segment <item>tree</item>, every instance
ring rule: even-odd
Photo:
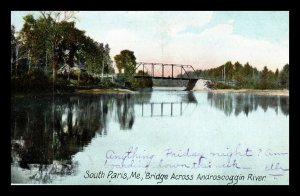
[[[137,69],[136,58],[133,51],[127,50],[122,50],[119,54],[114,57],[116,65],[121,75],[121,79],[124,81],[125,85],[125,86],[132,87],[132,85],[134,82],[134,77],[133,77],[136,70]],[[121,74],[121,70],[124,70],[124,73]]]
[[[11,67],[11,71],[15,73],[15,76],[18,76],[18,73],[25,71],[25,66],[20,66],[25,64],[30,66],[30,60],[31,60],[30,56],[30,52],[33,44],[30,40],[32,40],[33,36],[30,30],[33,26],[35,22],[35,21],[31,15],[28,15],[23,18],[25,22],[22,30],[17,37],[14,35],[18,32],[15,32],[15,28],[12,24],[11,31]],[[26,39],[25,37],[24,35],[26,35]]]
[[[100,74],[102,70],[103,60],[103,54],[104,48],[102,43],[99,43],[95,41],[89,37],[86,37],[84,42],[81,55],[83,60],[84,60],[85,66],[85,67],[89,72],[97,74]]]
[[[94,41],[94,40],[87,36],[87,38],[86,36],[83,42],[83,45],[80,51],[79,52],[78,59],[84,63],[85,64],[85,68],[90,72],[94,72],[95,71],[94,68],[95,67],[94,64],[96,63],[96,59],[98,56],[98,52],[97,45]]]
[[[262,69],[261,79],[266,80],[267,79],[267,75],[269,71],[267,67],[268,66],[264,66],[263,71]]]
[[[290,89],[289,88],[289,64],[286,64],[281,71],[280,70],[279,77],[280,85],[284,88]]]
[[[68,79],[70,79],[70,68],[74,66],[75,56],[78,56],[77,53],[80,49],[82,47],[83,41],[85,37],[84,35],[84,31],[79,30],[75,27],[75,23],[73,22],[65,22],[65,21],[60,24],[62,29],[63,29],[63,34],[62,36],[63,38],[58,47],[59,48],[61,49],[63,57],[63,62],[67,65],[68,69]]]
[[[152,78],[148,77],[150,78],[136,79],[135,79],[133,83],[133,87],[138,88],[151,88],[153,87],[153,83]],[[149,74],[144,72],[141,70],[139,70],[137,74],[140,75],[149,76]],[[169,83],[169,80],[168,81]]]
[[[114,73],[114,70],[112,66],[113,61],[111,60],[110,55],[110,48],[108,44],[106,44],[104,48],[104,52],[103,56],[104,60],[104,73]]]
[[[50,61],[52,65],[52,74],[53,80],[55,82],[58,68],[58,64],[62,64],[66,62],[68,66],[72,66],[76,52],[77,52],[84,36],[84,32],[79,30],[75,28],[75,23],[67,21],[74,18],[74,12],[40,11],[41,16],[37,19],[34,18],[33,15],[28,15],[24,17],[24,24],[22,29],[20,32],[20,40],[26,49],[27,57],[28,72],[31,68],[33,66],[41,68],[44,67],[46,72],[48,67],[48,62]]]
[[[275,74],[276,80],[279,76],[279,72],[278,67],[275,72]]]
[[[249,77],[253,76],[252,75],[252,68],[249,64],[248,61],[244,66],[243,72],[243,76],[248,78]]]
[[[74,19],[74,16],[75,12],[69,11],[42,11],[40,12],[44,20],[48,21],[48,24],[46,29],[45,30],[49,36],[48,39],[49,42],[51,47],[50,54],[52,63],[52,67],[53,81],[57,80],[56,79],[57,73],[58,60],[59,60],[57,53],[59,53],[59,49],[58,46],[62,40],[63,36],[62,38],[63,30],[64,30],[63,25],[59,25],[63,22],[65,22],[71,19]]]
[[[108,44],[105,44],[94,41],[93,39],[89,37],[85,37],[83,41],[83,43],[80,49],[77,54],[77,59],[84,63],[87,70],[92,73],[98,74],[105,73],[114,73],[114,70],[112,66],[112,61],[110,57],[110,48]]]
[[[268,75],[269,71],[267,67],[268,66],[264,66],[264,67],[261,73],[259,88],[263,89],[267,89],[268,87]]]
[[[31,52],[35,49],[34,46],[36,46],[35,42],[37,39],[36,40],[35,29],[35,24],[36,22],[32,15],[28,15],[23,18],[24,20],[24,24],[22,29],[20,33],[20,39],[25,48],[27,56],[27,60],[28,70],[30,70],[30,60],[32,59],[31,57],[33,53]]]
[[[242,72],[243,68],[242,64],[241,64],[238,62],[237,61],[234,65],[234,79],[239,82],[242,82],[243,78],[243,74]]]
[[[11,75],[13,71],[13,65],[16,59],[16,43],[15,32],[15,28],[12,24],[11,27]]]
[[[134,73],[136,69],[136,58],[133,51],[127,50],[122,50],[119,54],[114,57],[116,64],[117,67],[119,71],[120,74],[122,69],[124,70],[124,74],[134,74]]]
[[[52,74],[53,82],[56,82],[57,73],[58,69],[63,66],[66,66],[69,80],[70,78],[71,69],[75,64],[84,65],[89,72],[85,74],[87,80],[97,81],[92,78],[91,73],[113,73],[112,61],[109,54],[110,52],[110,45],[97,42],[86,36],[84,31],[80,30],[75,27],[75,22],[71,20],[74,16],[74,12],[40,11],[41,16],[35,19],[32,15],[28,15],[23,18],[24,22],[23,26],[17,37],[15,35],[15,30],[14,26],[11,26],[11,72],[19,72],[18,63],[22,71],[27,71],[18,77],[12,78],[16,81],[15,84],[21,84],[18,82],[25,78],[33,78],[38,74],[44,77],[48,82],[48,67],[52,67]],[[31,84],[30,79],[28,81],[28,88],[31,88]]]
[[[47,18],[39,17],[38,19],[34,19],[33,15],[28,15],[23,18],[24,19],[24,23],[23,27],[20,32],[20,41],[21,41],[25,51],[27,55],[27,62],[28,70],[29,72],[32,66],[42,68],[44,65],[46,69],[47,67],[48,59],[48,55],[51,51],[52,50],[50,42],[51,34],[52,32],[48,30],[53,22],[53,18]]]
[[[234,67],[231,61],[227,61],[229,62],[226,62],[225,66],[225,70],[226,78],[227,80],[231,80],[233,79],[234,71]]]

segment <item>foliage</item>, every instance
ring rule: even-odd
[[[114,70],[112,66],[112,61],[109,54],[110,53],[110,49],[108,44],[104,45],[103,47],[103,43],[99,43],[88,37],[84,40],[84,45],[81,51],[80,52],[79,57],[84,64],[86,65],[85,67],[89,72],[97,74],[103,74],[101,73],[109,74],[114,73]]]
[[[232,87],[223,83],[219,82],[214,82],[212,85],[213,88],[220,89],[228,89],[232,88]]]
[[[279,80],[281,87],[289,89],[289,64],[286,64],[280,72],[279,75]]]
[[[134,74],[136,69],[136,58],[133,51],[127,50],[122,50],[119,54],[114,57],[116,64],[117,67],[120,74],[122,71],[121,72],[122,68],[124,70],[124,74],[127,75]]]
[[[133,77],[137,67],[136,60],[136,58],[133,51],[127,50],[122,50],[119,54],[114,57],[115,62],[117,67],[120,74],[121,79],[123,80],[128,87],[132,86],[135,81],[134,82],[134,77]],[[125,72],[123,73],[122,74],[122,69]]]
[[[79,79],[78,74],[71,72],[72,68],[76,65],[82,69],[86,69],[90,74],[110,73],[114,73],[110,56],[110,48],[108,44],[98,43],[91,38],[85,35],[85,32],[76,28],[75,23],[72,19],[74,15],[70,12],[41,11],[41,16],[35,19],[32,14],[24,17],[24,23],[20,32],[15,32],[14,26],[11,26],[11,74],[14,82],[20,79],[24,79],[37,70],[42,71],[41,77],[46,77],[43,79],[47,80],[51,79],[55,82],[61,85],[61,81],[57,81],[57,74],[59,69],[63,66],[65,66],[68,74],[64,76],[59,76],[60,80]],[[99,84],[100,80],[94,78],[88,74],[83,74],[78,84]],[[49,77],[51,73],[53,77]]]
[[[136,89],[137,88],[152,88],[153,86],[153,82],[151,78],[145,78],[141,79],[134,79],[132,87]],[[148,73],[144,73],[144,72],[140,70],[137,74],[140,75],[149,76],[149,74]]]
[[[230,61],[218,67],[210,69],[204,70],[196,70],[196,74],[201,77],[215,81],[215,87],[220,88],[227,88],[229,87],[239,89],[243,88],[252,89],[271,89],[288,88],[289,81],[289,77],[288,64],[284,66],[280,73],[278,69],[274,72],[271,69],[270,71],[266,65],[263,70],[259,71],[255,67],[251,66],[248,62],[244,65],[243,65],[236,61],[233,65]],[[225,78],[224,75],[224,69],[225,71]],[[223,83],[219,82],[223,80]],[[222,84],[226,83],[226,85]]]
[[[58,85],[67,85],[71,84],[68,80],[76,81],[75,85],[98,85],[102,86],[111,85],[110,80],[102,80],[98,77],[93,77],[94,74],[109,74],[114,73],[113,65],[110,56],[110,49],[109,45],[98,42],[87,36],[83,30],[77,29],[74,20],[74,12],[66,11],[40,11],[41,16],[35,19],[32,14],[24,17],[24,23],[20,32],[16,32],[15,27],[11,25],[11,72],[12,86],[13,90],[30,91],[45,91],[45,89]],[[187,72],[192,77],[202,77],[215,81],[215,86],[219,88],[228,88],[229,86],[235,88],[245,88],[268,89],[285,88],[289,89],[289,64],[285,65],[282,70],[277,70],[274,72],[266,66],[260,71],[248,63],[243,65],[238,62],[233,63],[229,61],[224,64],[215,68],[204,70],[196,70],[196,72]],[[140,88],[153,87],[153,82],[151,78],[140,80],[133,78],[137,68],[136,58],[133,51],[127,50],[123,50],[114,57],[115,62],[120,74],[120,79],[128,88]],[[60,74],[57,79],[58,70],[63,66],[67,68],[67,74]],[[80,71],[78,72],[71,72],[76,65]],[[155,81],[156,84],[165,85],[164,81]],[[183,84],[183,81],[175,81],[173,85]],[[51,80],[55,83],[51,85]]]
[[[14,77],[11,79],[11,83],[12,91],[15,92],[15,91],[20,92],[46,92],[50,90],[52,90],[52,84],[50,80],[50,78],[45,75],[44,71],[39,69],[34,68],[27,73],[19,77]]]
[[[76,28],[73,21],[69,22],[65,20],[59,22],[53,18],[51,14],[46,14],[36,19],[31,15],[24,16],[24,24],[22,29],[19,34],[19,38],[26,51],[28,62],[27,66],[29,67],[36,66],[34,67],[46,68],[50,61],[54,67],[56,72],[59,67],[57,65],[67,65],[73,68],[75,61],[77,64],[81,60],[85,60],[92,56],[100,58],[101,62],[97,62],[99,67],[102,67],[102,59],[106,67],[104,72],[112,71],[109,54],[110,49],[107,43],[104,48],[102,42],[101,44],[84,35],[85,32]]]

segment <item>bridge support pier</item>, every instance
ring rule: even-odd
[[[199,79],[190,79],[186,88],[185,91],[189,91],[193,89],[198,80]]]

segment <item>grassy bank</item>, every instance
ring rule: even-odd
[[[282,95],[289,96],[289,90],[264,90],[248,89],[217,89],[215,90],[209,90],[209,92],[220,93],[243,93],[254,94],[271,95]]]

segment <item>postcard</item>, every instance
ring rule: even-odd
[[[36,185],[40,184],[55,185],[289,185],[289,11],[64,11],[11,11],[11,18],[11,173],[11,185]]]

